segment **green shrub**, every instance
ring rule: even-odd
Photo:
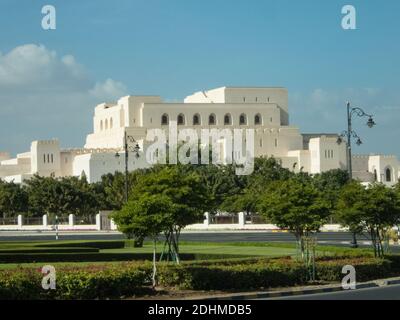
[[[57,247],[51,248],[27,247],[28,248],[16,248],[4,249],[0,249],[0,254],[13,254],[34,253],[32,254],[41,253],[80,253],[99,252],[99,249],[95,248],[78,248],[80,247],[71,248],[65,247],[61,248]]]
[[[43,276],[38,269],[19,269],[12,271],[0,272],[0,300],[41,299],[61,299],[65,300],[74,299],[93,299],[116,298],[126,295],[131,296],[148,291],[147,286],[151,272],[151,269],[146,263],[141,266],[134,266],[119,268],[90,267],[79,270],[56,270],[56,290],[46,290],[42,289],[41,281]]]
[[[101,250],[106,249],[117,249],[124,248],[125,246],[125,241],[62,241],[58,242],[44,243],[35,244],[35,247],[44,247],[48,248],[55,247],[61,248],[59,247],[66,247],[70,248],[77,247],[81,247],[96,248]]]
[[[182,289],[205,290],[251,289],[263,288],[281,286],[290,286],[305,283],[305,269],[303,265],[294,261],[288,260],[284,263],[278,260],[270,259],[251,263],[250,260],[246,263],[232,264],[209,265],[204,264],[184,265],[164,265],[159,268],[159,281],[161,285],[168,287],[178,287]]]
[[[44,291],[41,287],[42,275],[39,270],[31,269],[19,269],[4,271],[0,271],[0,299],[93,299],[116,298],[123,296],[131,296],[148,292],[151,281],[152,262],[130,262],[109,266],[101,265],[78,267],[61,267],[56,270],[56,290]],[[184,262],[179,265],[171,263],[158,263],[158,276],[159,284],[165,287],[198,290],[237,290],[258,289],[302,285],[306,284],[306,268],[302,263],[290,258],[259,258],[213,261]],[[333,282],[340,282],[343,277],[342,268],[346,265],[353,265],[356,269],[358,282],[381,278],[399,274],[400,256],[391,256],[384,260],[367,257],[321,259],[316,262],[316,274],[317,280]]]
[[[304,264],[290,259],[264,259],[257,260],[251,259],[229,263],[212,264],[212,262],[207,262],[196,264],[164,265],[159,268],[159,281],[161,285],[168,287],[177,287],[182,289],[205,290],[218,290],[253,289],[273,287],[282,287],[306,284],[306,278],[307,270]],[[357,273],[357,281],[365,281],[387,277],[395,274],[392,264],[389,260],[376,259],[367,257],[351,258],[342,258],[336,257],[330,260],[324,259],[316,262],[316,280],[332,282],[340,282],[343,277],[342,270],[343,266],[348,265],[353,265]]]
[[[318,280],[333,282],[340,282],[344,276],[342,273],[343,266],[347,265],[351,265],[355,267],[356,271],[356,276],[357,282],[367,281],[387,277],[393,274],[390,261],[386,260],[371,258],[355,258],[351,259],[338,259],[327,261],[322,261],[317,263],[316,274]]]

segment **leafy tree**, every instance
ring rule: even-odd
[[[399,223],[400,215],[400,204],[399,197],[395,190],[382,184],[374,184],[366,189],[364,201],[365,201],[363,211],[364,213],[363,218],[366,228],[370,234],[374,248],[375,256],[381,257],[384,255],[384,251],[383,243],[389,230]]]
[[[240,186],[233,194],[226,197],[225,198],[220,207],[223,211],[239,213],[240,212],[244,212],[248,215],[256,213],[259,206],[262,200],[262,196],[266,190],[276,181],[282,181],[294,176],[294,174],[288,170],[283,168],[278,160],[274,158],[268,158],[263,157],[255,159],[255,165],[254,172],[249,176],[244,177]]]
[[[29,205],[29,211],[32,216],[40,216],[44,214],[57,215],[64,216],[72,213],[79,216],[96,213],[99,207],[96,197],[95,190],[92,186],[88,184],[86,178],[68,177],[57,179],[53,177],[47,177],[35,176],[26,182],[26,191],[28,195]]]
[[[259,209],[261,214],[270,220],[275,224],[281,228],[287,229],[294,234],[299,243],[302,256],[304,255],[304,248],[303,237],[308,236],[310,233],[319,231],[320,227],[324,224],[329,213],[329,205],[321,193],[310,183],[294,179],[290,179],[285,181],[277,181],[273,183],[263,195],[262,201]]]
[[[0,180],[0,212],[4,217],[9,216],[15,216],[21,213],[27,212],[28,208],[28,197],[26,192],[24,188],[19,185],[12,182],[10,183]]]
[[[333,169],[335,170],[330,170],[313,176],[313,182],[316,187],[321,191],[329,203],[332,211],[334,212],[337,204],[340,193],[343,187],[350,182],[349,175],[347,171],[339,169]]]
[[[249,189],[245,189],[242,193],[236,194],[227,198],[220,206],[221,210],[232,213],[236,213],[243,212],[248,215],[252,214],[257,212],[257,206],[259,205],[259,201],[260,197],[253,193],[253,191]]]
[[[166,241],[165,245],[168,249],[168,257],[173,257],[179,264],[179,239],[181,231],[186,226],[197,222],[203,219],[204,212],[207,211],[207,193],[199,175],[194,172],[189,172],[185,166],[177,165],[173,166],[156,166],[146,174],[139,176],[137,181],[131,192],[130,201],[140,201],[145,197],[155,196],[160,197],[162,196],[168,198],[170,202],[173,206],[173,210],[166,210],[165,214],[169,214],[170,218],[163,221],[170,221],[170,224],[165,225],[163,230],[166,237]],[[117,216],[121,213],[117,212],[112,215],[121,231],[126,229],[126,220],[122,220]]]
[[[357,182],[354,182],[344,187],[340,195],[337,208],[337,214],[342,224],[349,227],[351,231],[359,233],[365,230],[370,234],[375,257],[383,257],[385,252],[383,244],[388,233],[391,228],[399,223],[400,217],[400,199],[395,189],[389,188],[382,184],[373,184],[366,188]]]
[[[102,176],[101,181],[93,184],[93,188],[96,194],[99,207],[103,210],[120,210],[125,203],[125,174],[120,172],[115,172],[114,174],[110,173]],[[128,181],[129,193],[139,177],[152,169],[139,169],[128,173]]]
[[[264,193],[265,189],[269,187],[272,182],[282,180],[287,180],[293,177],[293,173],[289,170],[282,167],[281,162],[277,159],[273,157],[266,158],[266,157],[255,158],[254,165],[254,171],[248,178],[247,187],[251,189],[256,193]]]
[[[348,227],[350,231],[357,234],[361,234],[364,230],[364,209],[366,193],[365,187],[356,181],[353,181],[343,187],[339,194],[335,212],[335,216],[338,221],[343,226]]]
[[[187,166],[182,168],[188,172],[193,171],[198,174],[207,194],[207,206],[210,214],[216,214],[218,211],[226,209],[223,203],[228,199],[241,193],[246,184],[246,177],[235,175],[235,167],[231,165],[211,165]]]
[[[156,249],[157,239],[160,233],[167,229],[166,227],[174,224],[174,221],[170,220],[174,217],[176,208],[169,197],[165,195],[155,195],[143,194],[137,199],[128,201],[119,212],[113,215],[113,217],[118,226],[119,230],[124,233],[133,234],[142,237],[150,237],[153,241],[153,273],[152,277],[153,285],[153,289],[156,285],[156,275],[157,271],[156,264]]]

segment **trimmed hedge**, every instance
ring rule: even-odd
[[[142,268],[138,266],[129,268],[113,268],[105,269],[92,267],[80,270],[61,270],[56,272],[56,290],[46,290],[42,289],[41,283],[43,275],[37,270],[30,269],[28,270],[8,271],[0,273],[0,300],[16,300],[27,299],[31,300],[48,299],[61,299],[65,300],[74,299],[94,299],[117,298],[126,295],[131,295],[142,294],[149,291],[144,285],[147,284],[151,268],[144,265]]]
[[[70,248],[67,247],[61,248],[56,247],[52,248],[44,248],[32,247],[29,247],[25,248],[16,248],[4,249],[0,249],[0,254],[20,254],[31,253],[35,254],[40,253],[80,253],[99,252],[99,249],[95,248],[78,248],[80,247]]]
[[[209,263],[197,264],[163,265],[159,267],[159,281],[161,285],[168,287],[176,287],[182,289],[205,290],[236,290],[303,285],[307,283],[307,270],[304,264],[288,258],[285,259],[280,258],[276,259],[260,259],[257,261],[251,259],[234,264],[224,263],[213,265]],[[331,260],[322,259],[316,262],[316,280],[331,282],[340,282],[344,276],[341,272],[344,265],[353,265],[356,269],[357,282],[367,281],[396,275],[400,275],[399,268],[395,268],[390,260],[385,260],[366,257],[352,258],[337,257]],[[398,260],[400,263],[400,256]]]
[[[177,287],[181,289],[205,290],[252,289],[283,286],[291,286],[306,283],[306,271],[303,265],[297,262],[288,260],[284,262],[281,260],[271,260],[266,263],[266,261],[257,262],[252,264],[212,265],[164,265],[160,267],[158,276],[160,285],[168,287]]]
[[[35,244],[35,247],[43,247],[48,248],[59,247],[57,248],[65,247],[72,248],[77,247],[81,247],[96,248],[101,250],[106,249],[117,249],[124,248],[125,246],[125,241],[66,241],[62,241],[58,243],[50,242],[52,243],[43,243]]]
[[[37,251],[22,253],[15,251],[17,253],[0,253],[0,263],[42,263],[65,262],[103,262],[116,261],[114,262],[123,261],[150,261],[154,258],[151,253],[117,253],[99,252],[95,248],[93,252],[89,250],[81,251],[69,248],[62,252],[51,251],[35,252]],[[219,254],[215,255],[207,254],[181,254],[180,257],[182,261],[188,260],[225,259],[237,258],[244,256],[224,255]]]
[[[0,299],[95,299],[114,298],[149,293],[150,288],[152,267],[151,262],[132,262],[109,266],[90,266],[78,268],[69,268],[63,267],[56,270],[56,290],[44,291],[41,286],[42,276],[40,270],[30,269],[20,269],[4,271],[0,271]],[[240,290],[303,285],[307,283],[305,266],[301,263],[289,258],[265,258],[253,259],[234,259],[225,261],[184,263],[179,265],[168,263],[158,263],[158,277],[159,283],[162,287],[199,290]],[[340,282],[344,275],[341,273],[343,265],[353,265],[356,269],[358,282],[399,275],[400,257],[394,256],[384,260],[366,257],[350,258],[343,257],[330,260],[322,259],[317,261],[316,272],[317,280],[333,282]]]

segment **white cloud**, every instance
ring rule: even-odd
[[[127,89],[125,85],[122,83],[109,78],[105,81],[96,83],[95,87],[88,92],[94,97],[100,100],[105,100],[110,99],[114,100],[120,97],[121,97],[127,93]]]
[[[0,150],[8,150],[14,153],[26,150],[32,140],[59,137],[63,146],[82,146],[87,133],[91,131],[93,109],[95,105],[107,101],[111,101],[127,94],[127,89],[124,84],[110,78],[103,81],[94,81],[86,68],[78,63],[73,55],[58,56],[56,52],[48,49],[44,45],[26,44],[15,48],[6,53],[0,53]]]

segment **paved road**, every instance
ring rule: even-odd
[[[285,242],[292,242],[296,240],[293,235],[289,233],[263,232],[246,231],[226,232],[186,232],[181,235],[181,241],[211,242],[270,242],[274,241]],[[116,240],[125,238],[122,234],[115,232],[60,232],[60,239],[69,240]],[[44,240],[52,240],[56,237],[54,232],[26,232],[16,231],[12,232],[0,231],[0,241],[15,241]],[[327,232],[325,233],[320,233],[317,237],[319,242],[323,243],[348,244],[351,240],[351,234],[346,232]],[[365,236],[359,238],[360,244],[368,240]]]
[[[259,299],[262,300],[400,300],[400,285],[389,285],[391,286],[384,287],[368,288],[355,290],[335,292],[331,293],[326,293],[307,295],[294,296],[290,297],[284,297],[268,299]]]

